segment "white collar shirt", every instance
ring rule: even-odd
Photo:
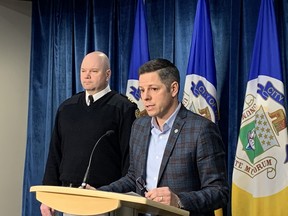
[[[111,91],[110,87],[108,84],[107,87],[99,92],[95,93],[97,94],[92,95],[94,100],[94,102],[98,100],[105,95]],[[89,95],[87,91],[86,90],[85,99],[88,106],[90,105],[89,97],[88,99]]]

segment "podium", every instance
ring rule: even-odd
[[[132,194],[126,194],[110,192],[95,190],[90,190],[78,188],[74,188],[57,186],[33,186],[30,188],[30,192],[36,192],[36,199],[42,203],[58,211],[76,215],[94,215],[106,213],[119,209],[123,207],[127,207],[133,209],[135,215],[135,212],[144,213],[149,213],[154,215],[165,216],[189,216],[189,212],[172,206],[170,206],[153,201],[141,196]]]

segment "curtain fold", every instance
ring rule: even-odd
[[[100,50],[106,53],[111,61],[112,76],[110,85],[112,89],[124,94],[126,89],[133,37],[134,22],[137,0],[72,0],[68,1],[50,0],[32,0],[32,26],[29,105],[26,155],[23,185],[23,193],[22,216],[41,215],[39,208],[40,204],[35,198],[35,194],[28,192],[31,186],[41,184],[48,152],[51,133],[57,108],[62,101],[74,94],[82,90],[79,75],[81,61],[85,54],[94,50]],[[220,115],[219,126],[226,146],[228,175],[230,184],[243,106],[244,96],[250,67],[255,34],[261,0],[206,0],[210,13],[217,81],[217,93]],[[179,100],[182,101],[184,86],[196,10],[197,0],[146,0],[147,29],[150,58],[166,58],[174,62],[179,69],[181,79]],[[274,0],[276,18],[280,47],[285,92],[287,96],[288,58],[287,54],[288,28],[288,2],[283,0]],[[226,215],[230,215],[229,207]],[[287,108],[287,99],[285,103]]]

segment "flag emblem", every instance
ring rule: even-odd
[[[140,99],[140,92],[139,88],[134,87],[136,86],[130,85],[132,86],[129,86],[131,91],[129,92],[131,96],[132,95],[134,97],[132,98],[138,102]]]
[[[213,84],[209,87],[206,79],[203,83],[202,79],[204,78],[198,77],[201,79],[196,82],[192,80],[194,79],[192,77],[191,81],[190,90],[191,94],[187,93],[188,92],[184,92],[183,103],[186,108],[205,117],[210,120],[213,121],[218,118],[218,114],[217,101],[215,97],[214,98],[215,92]],[[196,100],[200,101],[199,103],[195,104],[194,100],[192,99],[194,96]],[[185,79],[189,80],[189,76]],[[196,75],[192,75],[191,77],[195,76]],[[186,85],[185,84],[187,90],[187,83]]]
[[[262,106],[260,106],[260,107],[255,113],[255,120],[254,120],[247,124],[242,128],[240,130],[240,138],[243,148],[245,151],[251,163],[254,163],[254,159],[258,157],[260,155],[267,151],[271,148],[275,146],[279,146],[279,143],[277,139],[277,130],[274,130],[273,127],[270,122],[271,122],[270,117],[266,115]]]

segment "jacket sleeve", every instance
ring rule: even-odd
[[[121,125],[119,128],[119,134],[120,146],[122,157],[122,161],[121,165],[122,169],[122,176],[123,176],[127,173],[129,166],[129,141],[130,137],[131,129],[133,123],[136,118],[135,113],[137,109],[137,105],[133,103],[129,102],[130,104],[130,106],[126,109],[124,110],[123,115],[121,119]]]
[[[59,170],[62,155],[61,150],[61,138],[59,132],[59,111],[58,111],[56,116],[55,123],[50,143],[49,152],[47,160],[46,165],[44,176],[42,183],[45,185],[60,185],[62,184],[59,178],[60,177]]]
[[[196,163],[199,179],[200,187],[198,190],[192,191],[182,192],[178,194],[179,197],[186,210],[188,210],[193,213],[206,212],[212,211],[221,207],[225,207],[228,201],[229,193],[229,188],[227,179],[226,166],[226,161],[224,147],[220,133],[218,129],[217,125],[212,122],[208,121],[202,121],[202,125],[197,136],[196,143],[197,147],[194,155],[192,156],[196,158],[191,160]]]

